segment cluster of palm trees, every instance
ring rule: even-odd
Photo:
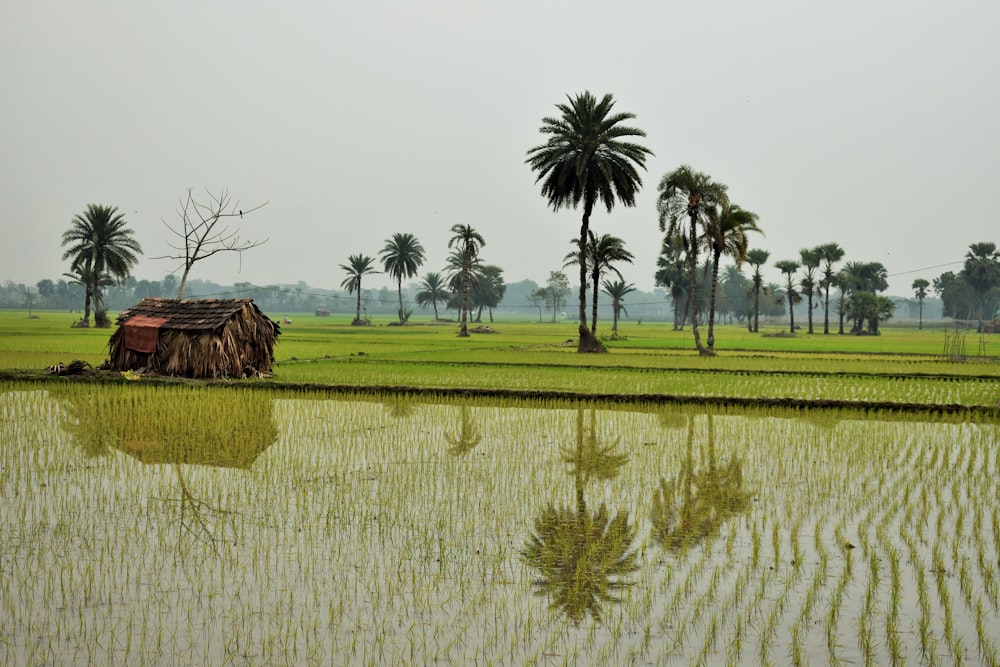
[[[809,334],[814,333],[813,311],[815,298],[823,304],[824,314],[823,334],[829,334],[831,305],[835,308],[839,318],[838,334],[845,334],[845,318],[851,321],[851,333],[878,334],[878,325],[891,317],[894,311],[894,304],[890,299],[878,294],[888,288],[888,274],[885,266],[878,262],[848,261],[837,271],[833,266],[844,258],[846,252],[836,243],[827,243],[811,248],[802,249],[798,260],[788,259],[776,262],[774,266],[784,275],[785,280],[781,297],[788,306],[790,332],[795,332],[794,306],[805,299]],[[831,299],[830,291],[833,287],[837,289],[836,299]],[[801,268],[803,274],[795,276]],[[760,264],[767,260],[765,255]]]
[[[387,240],[380,254],[380,258],[385,273],[395,279],[397,283],[399,323],[404,323],[408,318],[408,314],[404,309],[402,297],[402,280],[416,275],[424,260],[424,247],[412,233],[395,233]],[[362,254],[348,256],[348,263],[339,266],[348,274],[340,285],[350,294],[357,293],[356,317],[352,323],[356,325],[367,324],[367,320],[361,318],[361,290],[363,276],[379,273],[375,266],[375,258]]]
[[[692,330],[696,348],[701,355],[715,355],[715,341],[714,330],[720,258],[724,255],[732,258],[738,267],[748,259],[749,232],[762,232],[757,225],[758,215],[729,201],[727,186],[714,180],[707,174],[693,170],[689,165],[683,165],[664,176],[660,183],[657,204],[660,228],[676,250],[674,255],[684,254],[688,272],[687,297],[690,303]],[[706,344],[702,343],[698,327],[697,273],[699,247],[711,252],[711,272],[708,314],[708,331]]]
[[[111,326],[104,305],[102,289],[126,278],[142,252],[140,244],[135,240],[132,230],[128,228],[124,215],[113,206],[89,204],[85,211],[72,219],[70,228],[62,235],[62,246],[66,247],[62,258],[71,260],[71,272],[64,274],[72,283],[83,286],[85,293],[85,311],[79,326],[88,327],[92,303],[94,307],[95,325],[103,327]]]
[[[493,265],[483,265],[479,252],[485,244],[483,236],[470,225],[455,224],[452,228],[448,246],[451,250],[444,272],[429,272],[422,278],[416,300],[419,306],[433,306],[435,319],[439,319],[438,302],[460,310],[460,337],[469,337],[468,322],[473,304],[478,305],[480,317],[483,308],[495,308],[502,298],[505,288],[501,269]],[[425,250],[417,238],[411,233],[395,233],[387,240],[379,255],[383,271],[397,281],[398,319],[401,325],[408,320],[411,313],[405,309],[402,296],[402,280],[416,276],[425,259]],[[349,256],[348,263],[339,266],[348,274],[340,286],[357,295],[355,324],[368,324],[361,316],[361,287],[363,276],[379,272],[372,257],[359,254]]]
[[[760,269],[770,257],[766,250],[749,248],[749,233],[761,232],[756,214],[730,201],[727,186],[685,164],[661,178],[657,203],[660,228],[665,236],[655,278],[658,285],[668,289],[675,306],[675,324],[690,319],[696,349],[703,355],[715,355],[715,319],[721,258],[734,259],[736,275],[745,261],[755,267],[750,286],[753,299],[752,317],[747,312],[750,331],[759,330],[760,296],[768,291],[778,292],[788,307],[790,331],[795,331],[794,308],[802,299],[806,301],[809,334],[814,332],[814,300],[823,302],[823,334],[830,334],[831,288],[838,288],[839,333],[844,333],[844,318],[851,320],[852,333],[878,333],[878,325],[893,315],[893,302],[879,293],[887,288],[885,267],[879,262],[849,262],[837,271],[834,266],[844,258],[844,250],[835,242],[801,250],[799,258],[774,263],[784,276],[784,286],[765,286]],[[579,267],[579,352],[604,351],[595,335],[598,291],[601,274],[612,270],[620,280],[603,284],[604,292],[612,297],[616,324],[623,296],[635,287],[625,281],[611,262],[631,262],[633,256],[624,249],[622,239],[608,235],[597,236],[589,227],[594,206],[602,202],[610,213],[616,203],[632,207],[642,183],[639,173],[652,151],[630,140],[646,136],[642,130],[625,124],[634,114],[613,112],[614,98],[609,94],[600,99],[586,91],[557,106],[560,116],[543,118],[540,130],[549,140],[529,150],[526,161],[537,174],[536,181],[552,209],[582,208],[580,232],[573,242],[577,250],[566,257],[566,265]],[[994,284],[1000,284],[1000,255],[992,245],[971,251],[969,276],[978,276],[976,299],[980,314]],[[708,299],[699,293],[699,252],[707,254],[702,270],[707,279]],[[708,333],[703,345],[699,328],[699,314],[707,311]],[[586,291],[593,290],[592,317],[588,324]],[[921,304],[929,284],[914,282]]]
[[[608,235],[597,237],[588,226],[594,206],[602,202],[610,214],[616,202],[632,207],[642,183],[639,173],[651,151],[629,139],[646,136],[642,130],[622,123],[636,117],[630,113],[613,113],[614,99],[609,93],[599,100],[587,90],[557,106],[562,115],[543,119],[540,133],[550,136],[547,142],[529,150],[527,162],[535,172],[543,195],[555,211],[563,207],[583,207],[575,259],[567,256],[567,263],[579,266],[579,352],[600,352],[605,349],[595,335],[598,291],[601,272],[611,270],[618,274],[619,284],[608,283],[604,290],[612,296],[616,321],[622,295],[629,286],[610,262],[632,260],[632,255],[623,249],[621,239]],[[757,215],[730,202],[726,186],[684,164],[661,179],[658,203],[660,226],[678,258],[684,254],[688,278],[684,296],[688,300],[696,348],[701,354],[714,355],[714,315],[719,259],[723,254],[734,258],[738,265],[747,260],[748,232],[757,231]],[[702,344],[698,327],[697,269],[699,249],[704,247],[713,259],[707,345]],[[586,304],[588,282],[593,294],[592,318],[588,327]],[[670,279],[676,304],[680,304],[682,281]],[[615,254],[601,255],[602,243],[606,252]]]
[[[942,299],[944,315],[963,320],[976,320],[980,321],[996,319],[1000,303],[1000,252],[994,242],[978,242],[970,245],[964,261],[962,270],[956,273],[949,271],[934,279],[933,284],[934,290]],[[928,284],[919,285],[915,280],[913,287],[918,298],[922,300],[921,293],[925,295]]]
[[[591,283],[592,297],[592,307],[589,331],[596,336],[599,290],[611,297],[613,316],[612,334],[617,335],[620,312],[626,312],[622,301],[626,295],[636,289],[633,284],[625,282],[623,276],[615,265],[616,262],[633,263],[634,255],[624,247],[625,242],[620,238],[607,233],[598,237],[589,229],[584,266]],[[581,265],[579,251],[573,251],[564,257],[564,268]],[[602,278],[607,272],[613,272],[618,278],[617,282]],[[574,238],[570,243],[579,248],[579,240]]]

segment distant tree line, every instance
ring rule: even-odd
[[[610,336],[617,336],[621,319],[672,320],[677,331],[689,325],[699,354],[714,354],[716,322],[739,323],[758,333],[761,319],[773,323],[787,316],[788,331],[817,332],[821,313],[823,334],[876,334],[900,307],[922,327],[927,304],[931,315],[976,323],[997,318],[1000,301],[1000,253],[993,242],[971,243],[960,271],[912,281],[913,299],[888,298],[888,271],[881,262],[845,261],[846,251],[834,242],[800,250],[799,256],[774,262],[782,281],[768,283],[762,273],[771,253],[749,245],[753,233],[761,233],[756,214],[732,202],[726,186],[684,164],[661,179],[656,207],[663,239],[657,262],[654,292],[642,292],[624,277],[620,267],[635,260],[622,238],[590,230],[589,220],[594,204],[633,206],[648,149],[622,140],[646,135],[639,129],[622,125],[633,114],[613,113],[614,99],[581,94],[558,106],[562,116],[543,119],[542,131],[550,140],[528,151],[528,161],[552,208],[583,206],[582,225],[561,268],[579,270],[579,351],[603,351],[597,332],[600,319],[611,319]],[[33,287],[7,280],[0,302],[9,307],[83,309],[79,325],[88,327],[92,309],[97,326],[109,326],[108,310],[121,310],[146,297],[249,297],[266,311],[353,313],[354,324],[370,324],[371,316],[391,314],[404,325],[417,307],[442,320],[452,310],[460,324],[459,336],[468,336],[468,322],[493,321],[498,312],[552,322],[574,319],[567,309],[574,286],[563,271],[552,270],[544,286],[527,279],[507,285],[502,267],[483,261],[484,236],[470,225],[452,225],[445,266],[419,275],[425,260],[425,248],[411,232],[391,234],[376,257],[352,253],[340,267],[345,276],[338,290],[315,288],[303,283],[261,286],[242,281],[229,286],[187,277],[196,261],[219,252],[240,252],[262,243],[244,241],[226,225],[265,205],[244,210],[224,192],[199,203],[189,192],[180,209],[181,225],[167,228],[178,238],[177,254],[164,257],[181,262],[182,279],[170,272],[160,281],[137,280],[130,274],[142,252],[122,214],[113,206],[89,204],[63,235],[63,259],[71,262],[62,279],[42,279]],[[396,289],[365,287],[369,276],[380,272],[391,278]],[[698,323],[706,321],[706,336],[703,342]]]
[[[948,272],[942,274],[933,280],[933,289],[940,297],[943,303],[943,315],[960,320],[974,320],[980,322],[997,318],[1000,307],[1000,254],[995,243],[990,242],[971,243],[965,257],[963,267],[958,273]],[[914,289],[918,292],[926,290],[927,284],[919,286],[914,282]]]

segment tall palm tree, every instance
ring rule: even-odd
[[[99,319],[104,311],[96,305],[102,303],[100,278],[108,275],[120,281],[127,277],[142,251],[140,244],[135,240],[132,230],[128,228],[124,215],[114,206],[88,204],[84,213],[75,215],[69,228],[62,236],[62,246],[68,246],[63,255],[63,260],[71,259],[74,272],[85,266],[91,278],[91,294],[95,301],[95,311]],[[85,327],[90,313],[85,313]]]
[[[824,334],[829,334],[829,311],[830,301],[829,294],[831,286],[835,284],[836,274],[833,265],[843,259],[845,252],[843,248],[837,243],[828,243],[820,245],[816,249],[820,255],[823,263],[822,276],[820,283],[820,287],[824,290]]]
[[[602,291],[609,296],[612,300],[613,323],[612,330],[613,335],[617,335],[620,313],[624,312],[627,317],[627,311],[623,305],[624,297],[630,293],[636,291],[635,285],[631,283],[627,283],[622,280],[612,282],[605,279],[602,283]]]
[[[783,260],[775,263],[775,266],[786,276],[785,293],[785,298],[788,302],[790,321],[790,333],[795,333],[794,316],[794,305],[802,300],[795,288],[794,274],[800,267],[799,263],[793,260]]]
[[[692,327],[696,347],[701,355],[714,355],[714,350],[704,347],[701,341],[697,323],[697,276],[699,235],[699,223],[704,226],[711,211],[716,208],[728,205],[727,186],[714,181],[706,174],[695,171],[687,165],[683,165],[664,176],[659,185],[658,209],[660,230],[672,236],[683,232],[683,224],[690,224],[687,236],[687,258],[691,284],[689,293]]]
[[[419,290],[416,295],[416,303],[422,307],[429,305],[433,305],[435,320],[440,319],[437,305],[439,301],[447,301],[449,294],[446,283],[441,273],[435,272],[428,272],[421,281],[419,285]]]
[[[461,262],[459,270],[461,290],[461,321],[459,337],[469,337],[467,324],[469,308],[469,295],[472,285],[472,275],[474,263],[478,257],[480,248],[486,245],[482,236],[470,225],[462,225],[456,224],[450,229],[453,235],[448,242],[448,248],[457,250],[460,255]]]
[[[808,333],[813,335],[813,297],[817,290],[817,284],[815,272],[819,267],[822,260],[822,256],[818,248],[800,249],[800,255],[801,263],[804,268],[804,274],[799,282],[801,293],[805,295],[807,300]]]
[[[844,310],[842,316],[850,311],[854,313],[852,328],[852,333],[861,333],[864,329],[864,309],[857,304],[865,304],[866,307],[877,303],[876,297],[878,292],[884,291],[888,286],[888,272],[882,263],[876,262],[848,261],[837,276],[838,286],[844,291]]]
[[[85,263],[79,266],[74,266],[73,271],[62,274],[68,279],[68,284],[81,286],[84,290],[85,296],[85,305],[84,318],[76,326],[85,327],[89,326],[89,317],[92,301],[96,311],[103,311],[103,302],[99,291],[96,296],[93,291],[95,282],[99,286],[109,286],[115,284],[109,275],[93,276],[89,265]]]
[[[460,312],[463,308],[463,279],[467,274],[470,290],[474,290],[480,278],[482,270],[482,260],[478,256],[467,261],[461,250],[452,250],[447,257],[444,270],[447,280],[447,287],[451,292],[448,307]],[[464,271],[467,262],[469,271]]]
[[[733,204],[726,203],[717,209],[710,209],[705,222],[705,243],[712,255],[712,273],[710,291],[707,347],[714,355],[714,328],[720,259],[723,254],[733,258],[738,269],[747,258],[748,241],[747,233],[753,231],[762,232],[757,225],[758,215]]]
[[[380,255],[385,273],[396,279],[397,283],[398,303],[398,313],[400,325],[408,319],[403,307],[401,286],[403,278],[410,278],[417,275],[419,267],[424,263],[424,248],[413,234],[407,233],[395,233],[385,243]]]
[[[752,282],[742,273],[742,267],[738,267],[734,264],[728,264],[723,267],[719,277],[719,301],[717,305],[717,314],[722,315],[728,315],[731,323],[734,317],[741,323],[746,319],[748,331],[752,331],[753,322],[752,293]]]
[[[374,266],[375,259],[362,253],[348,256],[348,264],[341,264],[340,268],[347,273],[347,277],[341,282],[341,287],[348,290],[348,294],[357,293],[356,306],[356,316],[352,324],[359,325],[365,322],[360,318],[361,308],[361,288],[363,276],[371,274],[378,273]]]
[[[966,254],[962,272],[975,293],[978,311],[977,318],[980,322],[984,319],[992,319],[995,312],[995,305],[988,297],[990,291],[1000,283],[1000,254],[995,243],[989,242],[978,242],[970,245],[969,250]]]
[[[888,288],[887,276],[887,269],[879,262],[872,262],[850,261],[845,264],[840,274],[840,279],[844,281],[845,287],[849,294],[856,291],[863,291],[875,294]]]
[[[912,285],[912,289],[914,289],[916,298],[918,299],[919,309],[918,330],[922,330],[922,317],[923,301],[927,295],[927,289],[930,285],[930,282],[922,278],[918,278],[913,281]]]
[[[589,92],[584,92],[557,106],[561,113],[559,118],[543,117],[540,133],[550,135],[547,142],[529,150],[527,162],[538,175],[535,183],[542,182],[541,192],[555,211],[563,207],[584,207],[578,236],[579,292],[579,352],[602,352],[604,348],[587,326],[586,307],[587,269],[586,260],[590,218],[595,205],[600,202],[611,212],[616,201],[631,208],[642,183],[637,168],[645,168],[645,160],[650,150],[627,139],[646,136],[642,130],[622,124],[636,116],[630,113],[612,113],[615,101],[609,93],[599,100]]]
[[[752,249],[747,252],[747,260],[754,268],[754,272],[752,280],[752,288],[754,296],[754,309],[752,330],[755,334],[759,329],[759,297],[763,287],[763,283],[761,271],[761,266],[766,263],[769,257],[769,252],[762,249]]]
[[[607,234],[598,237],[590,230],[587,248],[586,263],[591,282],[592,294],[592,310],[590,331],[596,335],[598,300],[598,290],[601,277],[608,271],[613,272],[622,280],[622,275],[614,265],[615,262],[621,262],[632,263],[634,256],[624,246],[625,242],[621,238]],[[578,264],[579,256],[577,252],[571,252],[564,257],[564,268]],[[572,239],[571,244],[578,246],[578,239]]]
[[[682,330],[687,314],[687,309],[681,318],[680,309],[682,302],[690,306],[690,302],[687,298],[690,284],[690,277],[685,267],[685,261],[682,256],[684,241],[681,235],[665,236],[661,249],[661,253],[657,259],[657,270],[653,277],[656,285],[668,289],[674,308],[674,331]]]
[[[483,265],[479,270],[477,279],[470,295],[471,307],[477,308],[476,321],[481,322],[483,308],[488,309],[490,322],[494,322],[493,309],[498,307],[504,296],[507,287],[503,277],[503,269],[496,265]]]
[[[847,300],[851,291],[848,286],[850,278],[849,274],[843,267],[835,276],[833,282],[838,291],[836,303],[836,308],[838,316],[838,335],[842,335],[845,333],[844,326],[844,322],[847,306]]]

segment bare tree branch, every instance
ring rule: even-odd
[[[177,214],[181,220],[180,229],[161,220],[168,230],[180,240],[177,244],[167,243],[180,254],[171,254],[152,258],[179,260],[183,269],[178,288],[177,299],[182,299],[190,271],[196,262],[223,252],[242,252],[259,246],[268,241],[267,237],[261,241],[240,239],[239,227],[231,228],[227,223],[227,219],[237,218],[241,219],[267,205],[268,201],[245,210],[239,207],[239,201],[233,201],[228,189],[224,189],[217,195],[206,189],[207,200],[200,201],[193,196],[193,190],[189,188],[186,199],[179,200]]]

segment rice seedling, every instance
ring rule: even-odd
[[[0,662],[384,663],[479,662],[555,663],[835,662],[976,661],[996,665],[996,641],[989,635],[997,606],[996,430],[945,419],[898,418],[835,409],[810,419],[771,409],[719,409],[709,418],[703,409],[478,398],[435,401],[410,395],[275,391],[270,388],[9,383],[0,396],[0,637]],[[549,576],[521,554],[549,504],[590,520],[590,535],[607,536],[616,514],[631,525],[633,566],[599,577],[592,568],[548,587],[535,583]],[[683,481],[687,465],[692,484],[676,486],[673,522],[691,527],[685,549],[656,540],[650,501],[662,480]],[[575,621],[563,600],[580,593],[598,602]],[[573,540],[553,540],[544,557],[561,563]],[[916,607],[916,632],[907,633],[902,613]],[[592,454],[566,462],[580,441]],[[603,532],[594,519],[603,503],[608,513]]]

